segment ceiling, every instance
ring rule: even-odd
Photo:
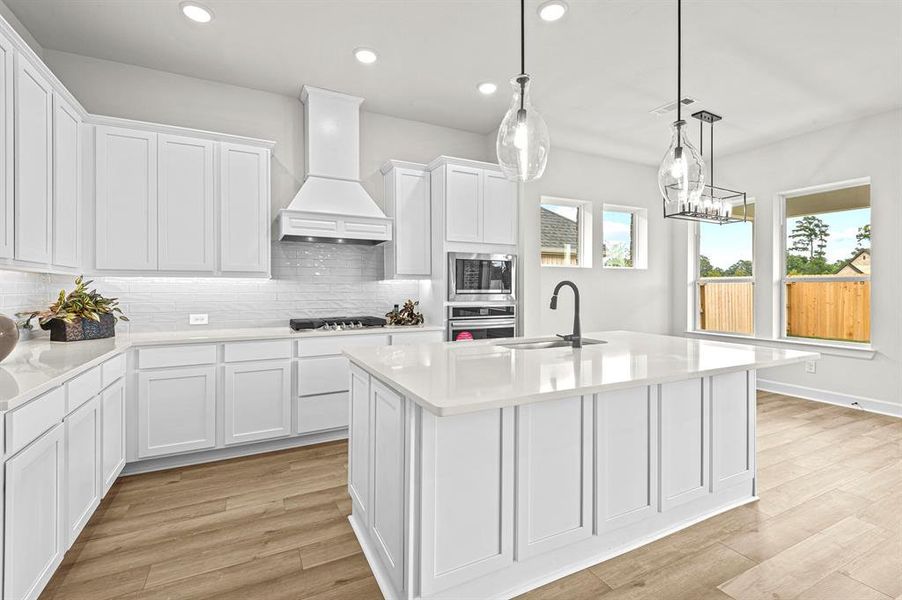
[[[215,20],[206,26],[189,22],[180,13],[177,0],[5,0],[7,4],[43,47],[295,96],[305,83],[364,96],[366,110],[482,133],[496,129],[509,99],[507,80],[518,71],[518,2],[507,0],[200,0],[215,11]],[[697,106],[724,115],[717,127],[717,151],[722,154],[759,146],[807,131],[902,106],[902,0],[687,0],[684,4],[684,93],[701,100]],[[671,115],[655,116],[648,111],[675,99],[675,2],[654,0],[569,0],[570,10],[560,22],[544,23],[536,15],[538,0],[527,0],[527,71],[533,75],[533,104],[545,115],[554,145],[656,165],[668,143]],[[377,49],[380,61],[373,65],[357,64],[351,51],[360,45]],[[487,80],[499,83],[499,92],[490,99],[477,94],[476,83]]]

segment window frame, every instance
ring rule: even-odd
[[[774,336],[775,340],[790,343],[798,343],[831,347],[866,350],[871,348],[871,342],[860,342],[793,336],[787,334],[788,317],[786,284],[792,282],[824,282],[826,278],[815,276],[797,276],[789,277],[786,272],[787,236],[787,221],[786,214],[787,200],[796,197],[866,185],[871,186],[871,178],[867,176],[790,190],[778,193],[775,213],[778,220],[777,239],[774,248],[776,255],[774,262],[778,275],[774,278],[777,286],[776,295],[779,305],[779,321],[775,323],[777,330]],[[873,321],[873,283],[872,275],[831,277],[830,281],[842,282],[863,281],[871,281],[871,294],[868,309],[872,319],[868,337],[871,338],[874,330]],[[869,198],[869,209],[873,208]]]
[[[590,201],[552,196],[541,195],[539,199],[539,255],[540,267],[545,268],[580,269],[591,269],[593,265],[593,245],[592,241],[593,221],[593,203]],[[577,247],[578,265],[563,264],[546,264],[542,262],[541,227],[542,227],[541,214],[542,206],[550,205],[576,207],[578,211]]]
[[[648,270],[648,208],[642,207],[607,203],[603,203],[601,215],[601,233],[600,237],[601,249],[601,265],[603,269],[632,271],[633,270]],[[604,247],[605,236],[604,225],[604,212],[619,212],[632,214],[631,233],[631,250],[632,266],[609,266],[605,264]]]

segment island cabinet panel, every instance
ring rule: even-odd
[[[352,364],[350,368],[349,437],[349,471],[348,488],[352,501],[355,518],[359,515],[360,522],[365,526],[369,526],[369,492],[370,488],[369,465],[370,452],[369,437],[370,415],[370,378],[365,372]]]
[[[405,406],[403,397],[377,381],[372,381],[370,388],[370,401],[372,413],[372,462],[373,481],[370,528],[375,541],[375,547],[396,589],[403,589],[405,537],[404,521],[405,509],[404,473],[405,459],[404,439]]]
[[[441,418],[422,410],[421,455],[421,590],[424,597],[500,570],[513,564],[514,480],[514,408],[504,408]]]
[[[660,509],[664,511],[702,497],[709,493],[709,466],[710,450],[709,427],[710,410],[704,383],[701,378],[659,385],[659,428],[660,436],[659,459],[660,468],[659,479]]]
[[[291,433],[291,360],[232,364],[224,366],[224,402],[225,444],[235,444],[281,437]]]
[[[755,414],[754,371],[730,373],[711,377],[711,412],[713,447],[712,451],[713,473],[712,488],[716,491],[754,478],[754,430]]]
[[[597,531],[601,533],[612,530],[649,518],[656,510],[657,412],[656,395],[651,392],[657,388],[640,387],[597,394],[596,404],[597,458]]]
[[[105,389],[101,396],[101,462],[102,496],[107,493],[126,464],[126,436],[125,379],[120,379]]]
[[[546,551],[592,536],[593,461],[592,452],[593,445],[592,398],[576,397],[523,405],[516,409],[517,453],[520,458],[517,465],[517,560],[522,560]]]
[[[216,407],[215,392],[215,366],[206,367],[171,369],[140,372],[138,376],[138,457],[143,458],[215,447],[215,436]]]

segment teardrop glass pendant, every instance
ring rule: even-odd
[[[511,80],[513,95],[510,106],[499,128],[496,144],[497,159],[507,179],[524,182],[540,178],[546,167],[550,146],[549,134],[545,121],[539,113],[531,104],[529,96],[530,77],[524,73]]]
[[[665,214],[697,210],[705,185],[705,171],[704,162],[698,150],[690,143],[686,134],[686,122],[681,120],[673,123],[671,143],[661,163],[658,174],[658,186],[666,204]]]

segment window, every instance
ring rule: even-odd
[[[754,236],[754,204],[749,202],[746,216],[748,221],[725,224],[701,223],[697,225],[697,239],[696,329],[703,331],[752,335],[754,331],[754,303],[753,258]]]
[[[865,343],[870,341],[871,250],[870,193],[869,183],[842,187],[829,187],[821,190],[785,195],[783,248],[784,332],[786,337]]]
[[[543,197],[540,206],[540,222],[541,262],[542,266],[592,267],[591,250],[591,203],[582,201]]]
[[[647,209],[605,204],[603,212],[602,229],[602,259],[604,268],[646,268],[645,251],[646,245],[645,241],[647,229]]]

